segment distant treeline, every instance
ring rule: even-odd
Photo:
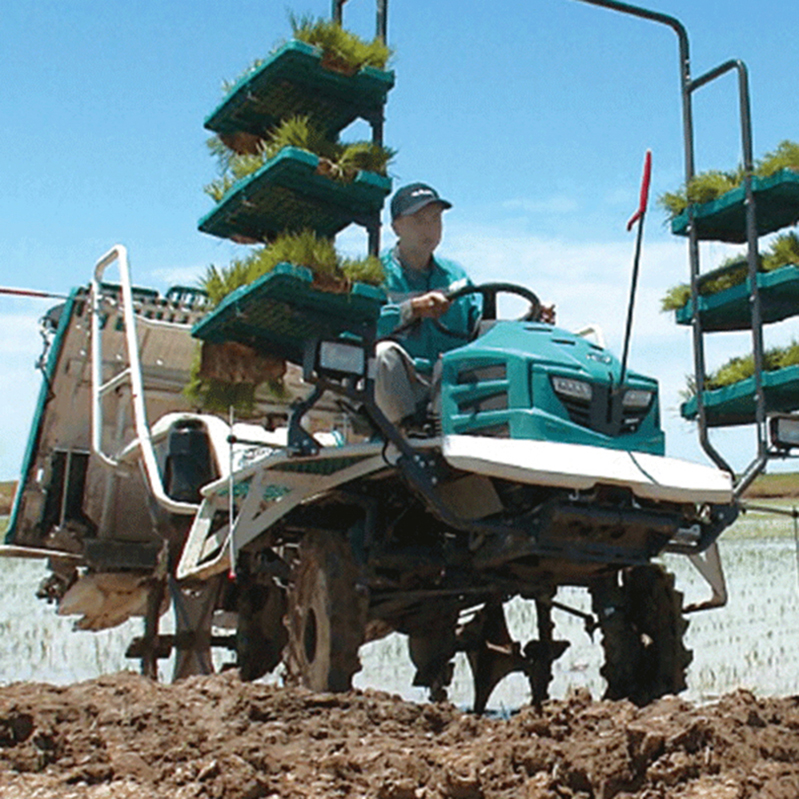
[[[764,474],[756,479],[753,484],[745,493],[746,498],[790,498],[799,497],[799,473],[786,473]]]

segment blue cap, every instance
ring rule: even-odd
[[[416,182],[400,188],[393,197],[390,206],[392,223],[399,217],[413,214],[432,203],[438,203],[445,209],[452,208],[451,203],[441,198],[436,190],[426,184]]]

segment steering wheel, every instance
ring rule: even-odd
[[[465,296],[477,293],[481,294],[483,299],[482,320],[495,320],[497,316],[497,295],[501,293],[513,294],[521,297],[527,301],[529,306],[526,312],[517,321],[538,321],[540,316],[541,308],[540,300],[535,293],[525,287],[514,284],[501,282],[492,282],[474,286],[465,286],[445,295],[447,299],[453,302]],[[437,319],[433,322],[439,330],[447,335],[461,339],[470,340],[474,339],[474,331],[466,334],[452,330]]]

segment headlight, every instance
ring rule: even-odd
[[[629,409],[643,409],[649,406],[653,396],[654,392],[640,389],[630,389],[625,392],[622,402],[623,407]]]
[[[790,449],[799,446],[799,416],[788,414],[780,414],[771,418],[769,422],[772,445],[781,449]]]
[[[586,402],[590,402],[592,398],[592,386],[587,382],[571,378],[552,376],[552,382],[553,388],[557,394]]]
[[[363,347],[337,341],[322,341],[319,345],[317,356],[316,369],[318,373],[330,373],[341,376],[349,375],[356,376],[363,376],[365,368],[365,352]]]

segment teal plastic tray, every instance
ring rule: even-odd
[[[283,46],[256,70],[240,79],[223,101],[204,121],[205,128],[223,135],[242,131],[263,137],[269,129],[282,119],[295,114],[309,115],[330,134],[336,134],[357,118],[364,118],[381,109],[394,82],[394,72],[365,67],[350,77],[323,67],[320,49],[294,39]]]
[[[699,305],[703,331],[726,331],[751,329],[751,320],[748,281],[712,295],[700,296]],[[763,321],[769,323],[779,321],[799,313],[799,267],[791,264],[769,272],[764,272],[757,275]],[[690,299],[687,304],[676,311],[676,323],[688,325],[692,324],[693,304]]]
[[[297,148],[287,147],[257,171],[235,185],[213,210],[199,221],[199,230],[223,238],[265,240],[285,231],[313,230],[322,236],[331,237],[349,224],[380,212],[385,198],[391,191],[391,180],[371,172],[360,171],[353,182],[343,183],[316,173],[320,158],[311,153]]]
[[[342,294],[322,291],[312,287],[313,275],[308,268],[282,263],[250,285],[241,287],[224,299],[217,308],[193,327],[192,334],[196,338],[217,343],[236,341],[250,346],[262,353],[285,358],[295,363],[302,363],[306,342],[325,337],[335,337],[345,334],[360,337],[375,324],[386,298],[383,289],[356,282],[350,292]]]
[[[734,384],[717,389],[705,392],[705,406],[708,426],[727,426],[751,423],[755,420],[754,376]],[[762,373],[767,412],[787,412],[799,409],[799,366],[791,366],[781,369]],[[695,397],[681,405],[681,415],[687,419],[695,419],[697,415],[697,401]]]
[[[799,218],[799,173],[789,169],[784,169],[767,178],[753,177],[753,192],[755,196],[758,235],[764,235],[794,224]],[[741,243],[746,241],[745,190],[743,186],[739,186],[711,202],[693,206],[695,222],[699,239]],[[688,214],[686,210],[672,220],[671,229],[674,234],[688,236]]]

